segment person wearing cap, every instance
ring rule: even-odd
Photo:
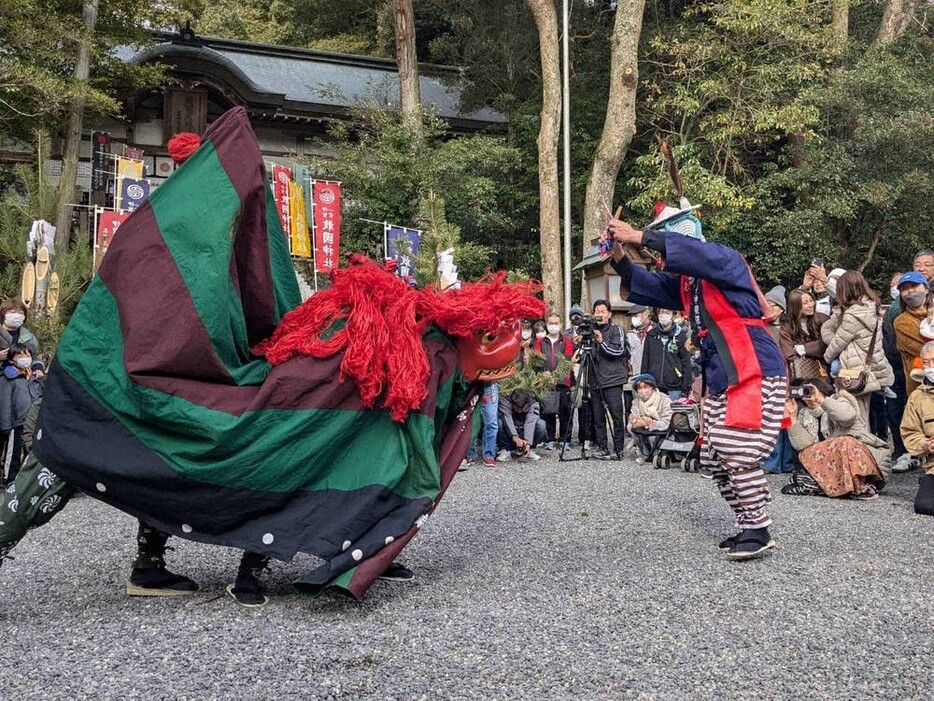
[[[929,307],[928,297],[929,293],[928,281],[922,272],[912,271],[904,274],[899,278],[898,287],[901,307],[903,311],[897,315],[893,323],[897,349],[901,356],[905,382],[906,395],[910,395],[919,385],[918,381],[911,377],[912,362],[918,357],[924,342],[920,329],[922,323],[928,315]]]
[[[647,372],[632,378],[634,397],[628,424],[629,431],[634,438],[638,453],[635,461],[641,464],[647,461],[654,448],[651,432],[662,432],[667,430],[673,414],[671,399],[659,390],[655,377]]]
[[[693,215],[690,203],[683,198],[679,207],[664,207],[644,232],[619,219],[610,220],[609,229],[614,241],[612,265],[621,278],[620,295],[631,302],[684,311],[695,335],[695,343],[701,350],[700,362],[708,390],[703,402],[704,420],[700,463],[713,475],[720,492],[734,514],[739,533],[719,543],[732,560],[755,558],[775,546],[767,528],[772,524],[769,487],[761,463],[772,453],[783,419],[787,385],[785,361],[762,319],[771,312],[743,256],[731,247],[705,242],[700,221]],[[662,254],[666,265],[662,272],[650,272],[632,262],[623,246],[645,246]]]
[[[776,285],[769,290],[765,295],[771,313],[765,317],[766,324],[772,327],[778,328],[787,309],[787,300],[785,287],[781,285]],[[771,328],[769,330],[777,340],[777,331],[773,332]]]

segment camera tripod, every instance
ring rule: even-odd
[[[591,412],[591,396],[593,391],[604,393],[597,379],[595,351],[592,336],[584,339],[579,350],[580,371],[577,382],[570,392],[570,415],[573,416],[573,411],[580,397],[579,421],[583,422],[586,416],[588,427],[592,423],[593,419]],[[561,429],[561,448],[558,461],[576,461],[589,459],[587,443],[590,439],[585,439],[581,446],[581,455],[577,457],[565,457],[567,446],[570,441],[573,422],[569,420]],[[602,401],[605,422],[608,418],[612,421],[606,402]],[[586,435],[591,431],[582,431]]]

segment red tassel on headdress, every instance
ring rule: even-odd
[[[174,162],[178,165],[182,163],[196,151],[201,146],[201,138],[198,134],[187,132],[183,132],[177,134],[170,138],[167,144],[167,148],[170,156]]]
[[[320,292],[284,317],[273,335],[253,349],[275,365],[296,356],[327,357],[344,350],[340,380],[350,376],[356,383],[365,407],[372,407],[379,396],[385,393],[383,404],[395,420],[402,421],[425,400],[430,366],[422,340],[426,327],[432,323],[449,336],[465,338],[510,325],[520,318],[536,318],[544,315],[547,305],[533,296],[542,287],[536,282],[507,284],[504,271],[477,283],[464,283],[460,290],[443,292],[431,287],[424,290],[414,289],[366,257],[355,254],[350,257],[349,267],[332,271],[330,288]],[[345,322],[343,328],[322,338],[338,321]]]

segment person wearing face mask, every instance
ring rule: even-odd
[[[747,560],[762,555],[775,546],[768,529],[772,522],[769,506],[771,499],[762,463],[772,452],[783,420],[787,381],[784,357],[762,321],[770,308],[742,254],[732,248],[704,241],[701,221],[693,216],[691,204],[683,199],[678,207],[663,206],[645,232],[614,218],[607,225],[613,238],[612,265],[620,277],[620,296],[630,302],[684,311],[701,354],[700,361],[708,390],[703,402],[703,427],[700,459],[734,515],[738,533],[721,541],[718,546],[733,560]],[[662,254],[666,264],[663,272],[651,272],[633,263],[623,245],[647,247]]]
[[[520,342],[520,350],[516,360],[517,367],[521,369],[529,359],[532,349],[532,344],[534,340],[533,327],[532,319],[524,319],[521,321]]]
[[[766,328],[772,336],[774,340],[779,341],[779,331],[787,306],[786,290],[783,286],[779,285],[770,289],[765,296],[770,308],[770,314],[765,316]]]
[[[0,454],[6,447],[4,464],[8,468],[3,484],[9,484],[14,481],[20,469],[22,462],[23,428],[33,402],[41,395],[41,387],[32,372],[33,358],[30,346],[18,343],[9,348],[8,356],[1,367],[4,381],[0,380]]]
[[[655,378],[650,374],[644,373],[631,378],[635,395],[628,423],[628,427],[635,441],[638,454],[636,458],[636,463],[643,464],[649,460],[655,447],[655,439],[660,438],[659,433],[667,430],[673,414],[671,399],[659,390]]]
[[[693,382],[693,372],[691,354],[686,346],[687,334],[682,328],[674,324],[674,315],[671,309],[659,309],[656,316],[657,322],[647,335],[644,342],[640,372],[649,374],[657,379],[657,388],[672,399],[677,399],[689,393]]]
[[[627,334],[627,339],[630,350],[630,375],[636,375],[641,372],[644,342],[647,335],[653,326],[648,308],[642,305],[632,305],[629,310],[631,327]]]
[[[909,453],[921,461],[925,472],[920,481],[915,501],[915,513],[934,516],[934,423],[929,418],[934,415],[934,342],[930,341],[923,345],[920,351],[922,366],[920,376],[915,370],[915,376],[919,383],[918,388],[908,397],[900,428],[902,439]]]
[[[892,368],[895,379],[891,389],[891,394],[885,397],[885,410],[887,426],[893,441],[893,472],[907,472],[913,467],[912,456],[907,452],[901,437],[899,429],[907,399],[906,378],[900,353],[897,347],[897,341],[894,328],[894,321],[902,311],[898,283],[904,273],[898,272],[892,276],[890,284],[890,304],[884,316],[882,328],[884,353]]]
[[[41,380],[44,375],[45,367],[39,356],[40,349],[36,337],[25,325],[27,318],[27,308],[19,298],[5,299],[0,306],[0,351],[5,351],[15,344],[21,344],[29,347],[32,353],[33,359],[32,371],[36,378]]]
[[[547,400],[541,405],[541,415],[545,423],[546,433],[545,450],[556,450],[558,438],[570,440],[571,430],[570,424],[572,415],[570,397],[572,374],[569,373],[566,378],[559,378]],[[546,319],[546,335],[535,340],[534,350],[544,358],[544,371],[552,372],[557,368],[561,357],[571,360],[574,354],[574,346],[572,340],[562,335],[561,316],[553,311]]]
[[[911,375],[911,367],[913,362],[919,355],[924,339],[921,334],[921,323],[926,319],[929,310],[928,297],[929,292],[926,278],[919,272],[913,271],[901,275],[898,284],[902,312],[897,315],[893,323],[897,349],[900,353],[905,380],[906,395],[910,396],[919,384]]]

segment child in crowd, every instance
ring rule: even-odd
[[[3,380],[0,380],[0,452],[6,447],[4,463],[5,485],[13,481],[21,466],[21,461],[23,427],[32,404],[41,394],[41,386],[32,369],[34,365],[32,350],[28,345],[16,343],[9,348],[7,356],[2,365]]]

